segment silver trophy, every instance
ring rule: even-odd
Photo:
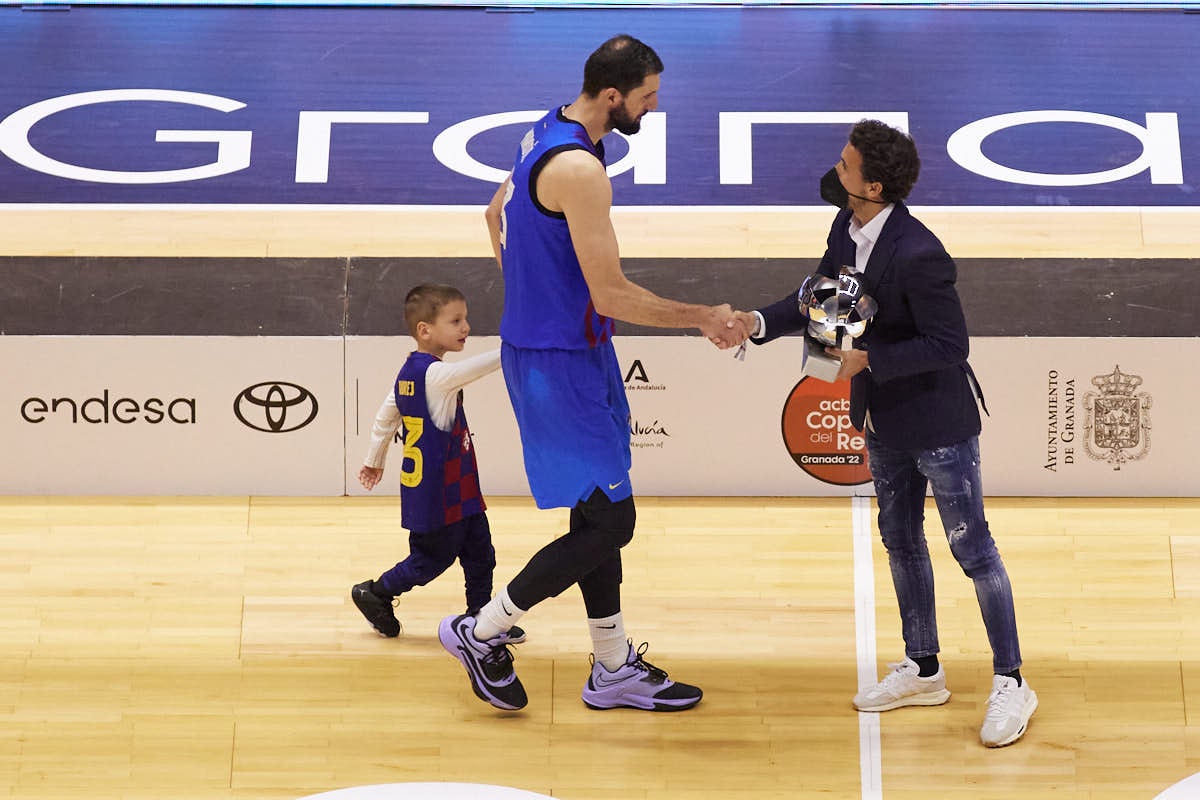
[[[805,336],[805,350],[801,373],[827,382],[834,382],[840,368],[840,360],[827,354],[824,348],[831,347],[846,351],[853,349],[853,340],[865,332],[869,321],[876,313],[878,308],[875,300],[864,293],[860,275],[852,267],[842,266],[836,279],[815,272],[804,280],[798,295],[798,303],[801,311],[809,320]]]

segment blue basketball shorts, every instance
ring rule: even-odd
[[[502,344],[501,362],[507,388],[520,432],[525,470],[535,502],[539,508],[572,507],[591,496],[597,487],[615,503],[631,496],[630,412],[615,352],[610,340],[592,349],[531,349]]]

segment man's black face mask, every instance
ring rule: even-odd
[[[841,209],[847,208],[849,200],[849,193],[842,184],[838,176],[836,166],[822,176],[820,183],[820,195],[823,200]]]
[[[822,199],[843,210],[848,206],[850,197],[882,205],[886,205],[889,201],[883,200],[876,200],[860,195],[849,193],[841,183],[835,166],[822,176],[820,183],[820,195]]]

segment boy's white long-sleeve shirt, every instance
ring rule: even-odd
[[[438,361],[430,365],[426,373],[426,402],[432,421],[442,431],[451,431],[457,405],[457,393],[462,387],[500,368],[500,350],[496,349],[453,363]],[[395,401],[394,390],[389,390],[378,411],[372,426],[368,451],[364,461],[365,467],[382,468],[386,460],[388,449],[401,422],[401,415]]]

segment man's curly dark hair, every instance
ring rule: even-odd
[[[648,76],[661,74],[664,70],[664,64],[654,50],[639,40],[627,34],[619,34],[606,41],[589,56],[584,69],[584,79],[581,93],[589,97],[596,97],[603,89],[611,87],[625,96],[643,84]]]
[[[878,120],[862,120],[854,125],[849,135],[849,144],[855,148],[862,157],[862,170],[864,179],[868,182],[879,182],[882,186],[882,199],[887,202],[895,202],[905,199],[917,181],[920,169],[920,161],[915,144],[909,135]]]

